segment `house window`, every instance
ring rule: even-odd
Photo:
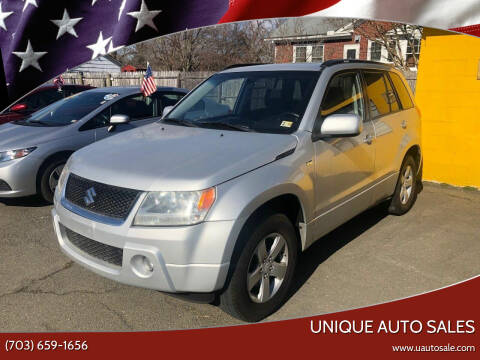
[[[306,62],[307,60],[307,47],[305,46],[295,46],[295,62]]]
[[[323,46],[319,45],[312,47],[312,62],[323,62],[323,54],[324,50]]]
[[[303,62],[323,62],[323,57],[324,53],[323,49],[323,45],[317,45],[314,44],[310,45],[302,45],[294,46],[294,62],[298,63]]]
[[[373,61],[381,61],[381,53],[382,47],[381,43],[376,42],[372,42],[370,48],[370,59]]]
[[[395,53],[396,55],[398,50],[397,46],[397,42],[395,41],[390,41],[388,44],[388,58],[387,56],[388,62],[393,62],[393,56]]]
[[[419,39],[410,39],[407,44],[406,57],[406,61],[408,66],[411,67],[415,67],[416,63],[415,58],[418,61],[420,54],[420,50],[421,40]]]

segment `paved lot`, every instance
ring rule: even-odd
[[[431,290],[480,274],[480,192],[473,190],[463,190],[427,183],[413,210],[403,217],[386,216],[383,207],[378,207],[359,216],[318,242],[302,256],[295,291],[286,305],[269,319],[274,320],[331,312],[382,302]],[[49,206],[36,206],[33,198],[17,201],[0,201],[0,331],[55,331],[154,330],[204,327],[239,323],[214,306],[189,303],[157,292],[120,285],[96,275],[69,261],[58,248],[51,224]]]

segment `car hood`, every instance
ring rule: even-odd
[[[29,126],[17,125],[13,123],[8,123],[0,125],[0,151],[19,149],[34,146],[70,135],[71,135],[69,130],[70,126],[52,127],[42,126]]]
[[[70,167],[70,171],[82,177],[106,184],[146,191],[177,191],[200,190],[222,183],[273,161],[281,154],[296,147],[297,139],[294,135],[284,135],[227,131],[179,126],[154,123],[109,138],[83,148],[74,154]]]

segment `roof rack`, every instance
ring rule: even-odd
[[[269,63],[247,63],[245,64],[235,64],[228,66],[222,70],[222,71],[235,68],[242,67],[253,66],[262,65],[266,65]]]
[[[352,63],[367,64],[371,64],[387,66],[392,66],[391,64],[374,61],[368,60],[347,59],[335,59],[331,60],[328,60],[322,63],[322,67],[326,67],[335,65],[339,64]]]

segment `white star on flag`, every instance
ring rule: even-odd
[[[137,19],[137,23],[135,31],[136,32],[142,28],[146,25],[147,25],[157,31],[159,30],[157,28],[153,21],[153,17],[154,19],[158,14],[162,12],[161,10],[155,10],[149,11],[146,5],[144,0],[142,0],[142,2],[140,10],[138,11],[131,12],[127,13],[129,15]]]
[[[63,34],[68,33],[76,37],[78,37],[78,36],[74,28],[74,27],[79,21],[83,19],[84,18],[70,18],[68,13],[66,9],[64,9],[64,11],[63,16],[61,20],[52,20],[50,21],[59,27],[56,39],[59,39]]]
[[[5,19],[12,14],[14,13],[12,12],[3,12],[2,8],[2,4],[0,1],[0,27],[6,31],[7,31],[7,29],[5,23]]]
[[[23,52],[11,52],[15,55],[22,59],[22,63],[19,72],[23,72],[22,71],[30,66],[34,67],[40,71],[42,71],[42,70],[38,62],[39,59],[46,54],[48,53],[46,52],[34,52],[34,51],[31,45],[30,40],[28,40],[27,49]]]
[[[38,8],[38,4],[37,4],[36,0],[23,0],[25,3],[24,7],[22,11],[23,13],[29,4],[30,4]]]
[[[100,31],[97,41],[95,44],[89,45],[86,47],[93,51],[92,58],[93,59],[100,55],[104,55],[107,53],[106,52],[105,48],[110,41],[112,37],[109,37],[105,39],[103,37],[102,31]]]

